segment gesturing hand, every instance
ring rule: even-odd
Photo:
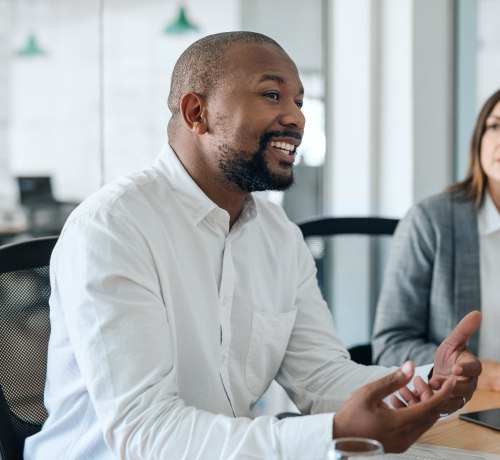
[[[403,452],[423,434],[436,421],[447,406],[451,394],[454,388],[454,378],[449,379],[443,382],[438,391],[433,392],[429,390],[424,398],[421,398],[408,406],[402,405],[393,409],[389,408],[383,399],[406,385],[412,378],[414,371],[414,364],[408,361],[403,366],[391,374],[387,376],[363,386],[350,397],[336,414],[334,419],[333,438],[349,436],[366,437],[378,440],[383,444],[386,452]]]
[[[478,358],[471,354],[467,348],[467,341],[471,335],[475,333],[479,327],[481,322],[481,315],[479,311],[473,311],[465,316],[457,325],[455,328],[436,350],[432,377],[429,381],[429,385],[434,389],[439,389],[445,380],[452,376],[456,376],[456,384],[449,401],[444,412],[449,413],[453,412],[461,408],[471,397],[476,388],[478,376],[481,372],[481,364]]]

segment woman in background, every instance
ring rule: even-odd
[[[384,365],[398,365],[409,358],[418,365],[432,361],[437,346],[452,330],[455,323],[469,311],[480,309],[483,315],[483,321],[479,332],[469,340],[469,349],[481,358],[483,370],[478,387],[500,391],[500,334],[497,329],[500,322],[500,89],[486,101],[478,116],[471,140],[468,170],[464,180],[450,186],[446,192],[427,199],[412,207],[397,227],[392,244],[376,315],[373,340],[373,363]]]

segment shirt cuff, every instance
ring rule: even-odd
[[[322,414],[308,415],[297,417],[292,417],[281,420],[281,439],[282,443],[281,450],[282,458],[302,460],[305,458],[325,458],[328,446],[332,439],[334,413],[324,413]]]
[[[424,382],[428,383],[428,379],[430,371],[433,367],[433,364],[429,364],[427,365],[419,366],[415,368],[414,376],[407,386],[410,390],[414,390],[414,380],[416,376],[421,377],[424,381]],[[390,395],[383,399],[390,407],[393,407],[392,403],[390,400]],[[397,391],[393,393],[396,397],[402,400]],[[397,369],[395,366],[393,370]]]
[[[428,378],[430,373],[433,368],[433,364],[426,364],[428,365],[419,366],[415,368],[415,373],[413,378],[411,382],[410,383],[412,389],[413,387],[413,380],[416,376],[420,376],[424,381],[424,382],[428,383]]]

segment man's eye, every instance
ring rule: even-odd
[[[296,103],[297,106],[300,110],[303,106],[303,101],[301,100],[297,100]]]
[[[277,101],[279,100],[280,96],[278,92],[266,92],[268,93],[264,93],[264,96]]]

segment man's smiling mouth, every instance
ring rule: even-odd
[[[294,154],[296,153],[295,148],[296,150],[296,146],[293,145],[285,142],[270,141],[269,145],[272,147],[282,150],[285,153],[290,154]]]

